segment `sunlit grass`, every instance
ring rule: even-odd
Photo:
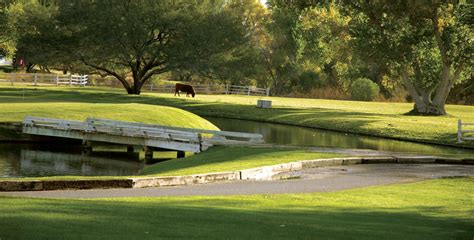
[[[198,93],[195,98],[175,97],[171,94],[143,93],[139,96],[128,95],[121,89],[90,87],[86,88],[50,87],[35,88],[25,87],[23,96],[23,87],[0,87],[0,108],[4,108],[5,104],[14,103],[74,102],[103,104],[136,103],[147,105],[176,107],[204,116],[226,117],[288,124],[384,137],[440,144],[474,147],[474,141],[467,142],[460,144],[456,143],[457,120],[461,119],[466,122],[474,122],[474,106],[446,105],[448,116],[410,116],[404,115],[414,107],[412,103],[393,103],[346,101],[311,99],[230,95],[202,95]],[[261,98],[272,100],[273,109],[262,109],[256,108],[256,101]],[[145,118],[151,121],[157,118],[146,116],[149,112],[153,115],[153,111],[146,110]]]
[[[305,160],[340,157],[344,155],[331,153],[321,153],[307,150],[291,148],[277,148],[255,147],[213,147],[205,152],[181,159],[175,159],[155,164],[144,169],[141,173],[145,175],[173,176],[197,174],[215,172],[221,172],[234,171],[284,163]]]
[[[95,91],[89,91],[69,92],[60,93],[53,91],[49,92],[44,90],[38,90],[28,89],[25,98],[23,95],[23,89],[19,88],[15,88],[4,91],[5,89],[0,88],[0,122],[21,122],[25,116],[29,116],[66,119],[71,120],[84,120],[89,117],[102,118],[125,121],[149,123],[170,126],[218,130],[215,126],[206,120],[192,113],[179,109],[171,107],[146,104],[131,101],[127,101],[127,95],[123,95],[123,99],[114,99],[114,95],[107,92]],[[74,96],[79,93],[81,96]],[[94,93],[98,95],[88,95]],[[88,94],[81,94],[84,92]]]
[[[330,193],[209,197],[122,198],[108,199],[66,200],[14,198],[0,198],[0,238],[5,239],[162,239],[178,238],[187,239],[378,239],[471,239],[474,227],[474,218],[472,214],[474,210],[474,179],[470,178],[433,180],[424,182],[364,188]]]

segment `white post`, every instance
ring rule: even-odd
[[[72,75],[70,75],[69,82],[69,86],[72,86],[72,77],[73,79]]]
[[[38,77],[36,73],[34,75],[34,86],[37,86],[37,77]]]
[[[229,89],[228,86],[230,85],[226,84],[225,87],[225,94],[227,95],[229,90],[227,89]]]
[[[268,86],[266,89],[266,96],[269,96],[270,89]]]
[[[150,91],[153,91],[153,83],[151,83],[150,86]]]
[[[247,93],[250,97],[250,86],[248,86],[248,91]]]
[[[57,87],[59,84],[59,76],[57,73],[55,81]]]
[[[462,123],[461,119],[458,119],[458,127],[457,138],[457,142],[460,143],[462,142]]]

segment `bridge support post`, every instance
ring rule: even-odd
[[[87,140],[83,140],[82,142],[82,146],[84,150],[92,150],[92,146],[91,142]]]
[[[184,158],[185,156],[185,152],[183,151],[177,151],[177,158]]]
[[[153,158],[153,150],[149,147],[145,147],[145,160],[152,160]]]
[[[86,154],[88,154],[92,152],[92,145],[90,141],[84,140],[82,142],[82,152]]]

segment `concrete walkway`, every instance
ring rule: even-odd
[[[172,187],[117,189],[71,190],[27,192],[0,192],[0,196],[38,197],[43,198],[100,198],[123,197],[150,197],[173,196],[200,196],[233,195],[270,194],[297,193],[328,192],[377,185],[411,182],[444,177],[463,176],[474,176],[474,165],[424,164],[360,164],[358,165],[348,165],[332,167],[305,169],[299,172],[288,173],[279,175],[283,178],[289,178],[293,180],[253,181],[241,181],[196,185]]]

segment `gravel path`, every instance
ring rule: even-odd
[[[444,177],[461,176],[474,176],[474,165],[413,164],[363,164],[321,168],[307,169],[300,172],[294,172],[281,175],[281,177],[290,177],[292,180],[252,181],[240,181],[211,184],[169,187],[127,189],[110,189],[76,190],[45,191],[33,192],[0,192],[0,196],[10,196],[52,198],[100,198],[123,197],[150,197],[173,196],[199,196],[269,194],[296,193],[327,192],[378,185],[411,182]]]

